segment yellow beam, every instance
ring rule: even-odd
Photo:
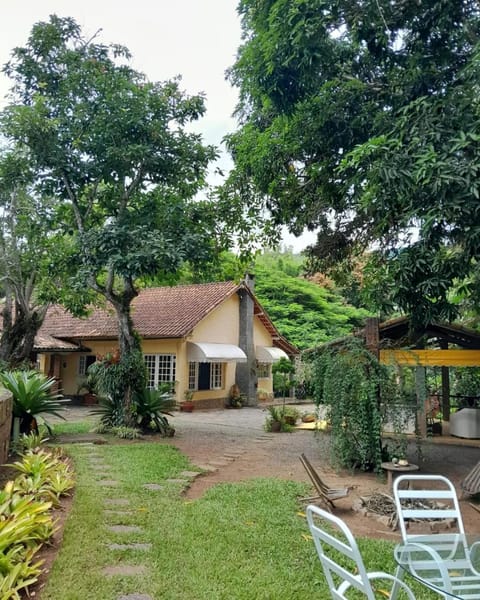
[[[432,366],[469,367],[480,366],[480,350],[451,349],[447,350],[436,349],[434,350],[380,350],[380,361],[384,364],[398,364],[404,366]]]

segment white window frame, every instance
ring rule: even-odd
[[[198,389],[198,362],[189,362],[188,385],[188,389],[193,391]]]
[[[210,372],[210,384],[209,390],[218,390],[224,389],[224,367],[225,363],[219,362],[209,362]],[[188,389],[192,391],[198,390],[199,362],[189,362],[188,381]],[[204,391],[209,391],[207,390],[201,390]]]
[[[160,354],[144,354],[144,360],[147,370],[147,387],[151,389],[156,389],[161,383],[170,383],[174,386],[176,379],[176,354],[158,353]]]
[[[86,369],[87,355],[80,355],[79,357],[78,370],[78,375],[81,376],[86,376]]]
[[[257,377],[266,379],[271,377],[271,363],[269,363],[257,361]]]
[[[210,365],[210,390],[218,390],[223,389],[223,367],[224,363],[218,362],[211,362]]]
[[[78,376],[81,377],[86,377],[88,374],[88,369],[96,360],[96,356],[92,354],[81,354],[83,355],[79,355],[78,368]],[[89,360],[92,356],[95,359],[90,361],[90,364],[88,364],[88,358]]]

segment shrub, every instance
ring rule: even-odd
[[[39,420],[44,422],[51,435],[51,429],[47,422],[39,415],[48,414],[64,418],[60,411],[65,409],[64,404],[69,401],[60,394],[52,392],[52,387],[57,382],[52,378],[48,378],[44,375],[36,371],[11,371],[0,373],[0,384],[13,394],[13,416],[20,419],[20,433],[28,434],[33,431],[38,434],[38,428]]]

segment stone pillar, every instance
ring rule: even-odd
[[[247,405],[250,406],[257,406],[257,400],[256,391],[257,387],[256,364],[253,330],[254,308],[254,302],[247,289],[241,289],[237,292],[240,300],[239,313],[239,340],[238,345],[245,353],[247,357],[247,363],[236,363],[236,382],[240,389],[240,393],[245,396]],[[253,293],[254,289],[254,276],[246,275],[245,284]]]

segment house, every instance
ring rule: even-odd
[[[231,387],[236,384],[251,406],[257,403],[257,389],[273,392],[272,363],[283,357],[292,357],[298,353],[297,349],[281,336],[256,298],[253,291],[253,276],[240,283],[226,282],[143,289],[132,303],[132,321],[142,340],[142,348],[148,375],[148,385],[153,388],[164,382],[175,382],[175,395],[178,402],[183,400],[187,392],[193,392],[193,400],[199,408],[225,407]],[[57,379],[59,387],[67,397],[76,395],[90,365],[96,360],[96,356],[116,351],[117,345],[117,323],[114,311],[107,308],[94,308],[87,318],[75,318],[63,308],[56,305],[49,308],[44,322],[36,338],[35,349],[40,370]]]

